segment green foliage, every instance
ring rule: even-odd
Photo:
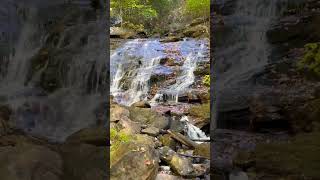
[[[303,57],[298,63],[298,69],[301,69],[299,70],[305,69],[311,72],[317,74],[315,75],[320,76],[320,43],[310,43],[305,45],[305,52]]]
[[[186,13],[194,18],[199,17],[209,17],[210,15],[210,0],[186,0],[186,8],[185,6]]]
[[[115,15],[121,16],[124,22],[129,22],[136,25],[142,25],[156,17],[158,16],[157,12],[153,9],[148,0],[142,1],[144,0],[111,0],[110,4],[111,8],[111,16],[117,16]]]
[[[120,145],[124,143],[127,143],[131,141],[133,137],[131,135],[125,134],[127,133],[117,131],[115,128],[111,128],[110,131],[110,138],[111,142],[110,155],[111,162],[113,162],[116,157],[115,157],[118,151]]]
[[[203,84],[208,87],[210,87],[210,75],[205,75],[203,78]]]

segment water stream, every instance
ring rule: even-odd
[[[268,42],[266,37],[266,33],[268,29],[282,11],[278,4],[284,3],[286,1],[270,0],[258,0],[254,1],[250,0],[237,0],[235,6],[234,13],[224,17],[225,27],[231,31],[221,38],[223,38],[223,43],[221,43],[215,52],[217,67],[217,77],[218,99],[219,109],[223,110],[240,108],[247,106],[247,98],[260,88],[253,80],[254,75],[263,71],[265,66],[269,63],[270,52],[272,47]]]
[[[185,39],[184,41],[168,43],[162,43],[157,39],[137,39],[128,42],[116,50],[111,56],[111,94],[113,95],[116,102],[129,106],[134,103],[143,100],[150,101],[152,105],[154,102],[166,100],[176,102],[179,95],[189,90],[191,85],[195,82],[194,72],[199,62],[208,60],[207,56],[208,52],[208,43],[204,40]],[[173,83],[167,85],[163,85],[152,98],[149,97],[152,83],[152,78],[160,77],[173,78]],[[161,63],[165,59],[171,59],[175,65],[168,66]]]

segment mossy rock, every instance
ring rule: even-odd
[[[193,117],[195,121],[195,125],[201,128],[202,127],[210,123],[210,103],[206,103],[206,104],[192,106],[189,110],[189,116],[191,116]]]
[[[177,142],[170,136],[172,135],[166,134],[165,134],[161,136],[160,135],[159,139],[163,146],[167,146],[171,148],[172,149],[176,149]]]
[[[320,150],[320,132],[313,133],[301,134],[297,136],[292,138],[290,142],[285,143],[281,143],[259,144],[256,149],[253,153],[251,158],[255,161],[255,171],[258,173],[267,173],[280,176],[295,176],[300,177],[304,176],[313,179],[320,179],[320,158],[319,154]]]
[[[203,144],[198,144],[195,149],[194,151],[194,155],[196,155],[204,157],[210,159],[210,143],[201,143]]]

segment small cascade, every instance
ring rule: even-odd
[[[186,133],[187,131],[187,136],[192,140],[198,142],[196,141],[200,141],[197,143],[201,143],[201,141],[210,141],[210,137],[209,137],[199,128],[190,123],[189,122],[189,118],[187,116],[183,116],[180,120],[181,122],[185,122],[186,123],[185,128]]]

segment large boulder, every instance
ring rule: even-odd
[[[141,143],[137,143],[133,141],[121,144],[120,144],[117,150],[116,154],[113,154],[113,162],[110,168],[110,180],[124,180],[128,179],[145,180],[151,180],[155,179],[158,172],[159,164],[159,157],[157,151],[152,146]]]
[[[164,129],[168,127],[169,125],[169,120],[163,116],[154,111],[150,109],[142,108],[131,107],[130,110],[130,119],[133,121],[141,123],[145,125],[151,126],[155,127],[159,129]]]
[[[66,142],[69,143],[78,144],[82,143],[91,144],[97,146],[106,146],[107,144],[106,140],[107,134],[107,130],[106,128],[101,126],[102,127],[86,128],[81,130],[73,134],[67,138]]]
[[[15,180],[28,179],[39,180],[43,179],[50,180],[61,180],[63,165],[62,159],[60,155],[56,152],[45,146],[35,144],[26,138],[22,136],[7,136],[1,138],[0,141],[2,146],[0,148],[0,173],[1,179],[6,180]]]
[[[61,147],[61,152],[63,159],[63,164],[64,170],[63,175],[63,179],[74,180],[93,180],[91,179],[101,180],[106,179],[108,175],[107,168],[107,157],[109,153],[105,146],[98,147],[93,145],[87,144],[77,144],[79,145],[71,144],[66,144]]]

